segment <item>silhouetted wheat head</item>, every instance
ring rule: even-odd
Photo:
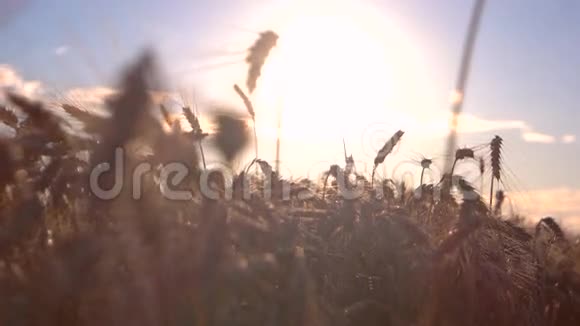
[[[490,144],[491,156],[491,161],[492,177],[490,189],[490,209],[493,204],[493,196],[494,180],[500,181],[501,177],[501,169],[502,151],[503,139],[499,136],[495,136],[493,140],[492,140]]]
[[[272,31],[268,31],[261,33],[259,38],[248,51],[246,61],[249,65],[249,69],[247,79],[247,88],[251,94],[256,88],[258,78],[260,77],[262,68],[271,50],[276,44],[278,40],[278,35]]]
[[[376,169],[381,163],[383,163],[387,156],[392,152],[394,148],[399,142],[404,134],[404,131],[399,130],[388,140],[378,152],[374,160],[374,164],[371,178],[371,182],[374,182],[374,177]]]

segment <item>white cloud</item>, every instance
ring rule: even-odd
[[[481,118],[468,113],[464,113],[459,117],[458,126],[458,132],[464,134],[483,133],[497,131],[507,131],[512,130],[519,131],[523,140],[527,142],[535,143],[550,144],[555,143],[558,139],[554,136],[534,131],[529,124],[522,120],[497,120]],[[427,132],[431,134],[434,133],[443,135],[448,133],[449,127],[449,122],[441,118],[436,119],[426,123],[422,123],[416,120],[415,123],[407,124],[412,126],[414,130]],[[573,142],[575,139],[573,135],[567,135],[562,138],[562,142]]]
[[[519,120],[490,120],[477,117],[473,115],[467,114],[463,114],[459,119],[459,127],[458,131],[461,133],[478,133],[495,131],[504,130],[523,130],[528,128],[527,124],[523,121]]]
[[[106,99],[118,94],[118,90],[104,86],[94,86],[96,87],[73,88],[63,93],[58,99],[64,102],[81,105],[85,108],[90,108],[99,107],[104,104]],[[179,95],[175,93],[156,91],[149,92],[153,103],[160,103],[168,99],[179,99]]]
[[[580,189],[562,187],[560,188],[543,189],[513,194],[510,196],[517,207],[517,211],[528,217],[531,222],[536,222],[545,217],[552,217],[558,221],[568,232],[580,233]]]
[[[76,88],[67,90],[63,95],[62,100],[67,101],[75,102],[83,105],[84,106],[99,106],[103,104],[106,99],[116,94],[118,92],[112,88],[101,86],[94,87]]]
[[[532,143],[551,144],[556,143],[558,139],[555,136],[535,131],[533,129],[529,124],[522,120],[492,120],[480,118],[469,114],[463,114],[459,120],[459,133],[477,133],[507,130],[519,130],[524,141]],[[572,135],[566,135],[562,138],[562,142],[569,143],[575,141],[575,137]]]
[[[35,81],[25,81],[18,73],[14,68],[9,65],[0,64],[0,100],[3,100],[3,93],[6,91],[14,92],[28,97],[35,98],[39,97],[43,91],[42,83]]]
[[[512,130],[524,130],[529,128],[527,124],[523,121],[517,120],[490,120],[478,117],[472,114],[464,113],[458,118],[458,132],[464,134],[484,133],[486,132]],[[446,135],[449,131],[450,122],[446,117],[442,116],[436,117],[426,120],[422,120],[416,117],[408,115],[402,112],[397,112],[389,117],[391,124],[399,126],[410,132],[419,132],[432,135]]]
[[[552,144],[556,142],[556,137],[550,135],[537,132],[530,131],[526,131],[522,133],[522,137],[526,142],[537,143],[548,144]]]
[[[565,144],[572,144],[576,142],[576,135],[570,134],[566,134],[561,137],[561,142]]]
[[[58,56],[63,56],[67,54],[69,52],[70,48],[68,45],[63,45],[54,49],[54,54]]]

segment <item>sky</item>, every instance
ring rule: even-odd
[[[458,0],[431,1],[421,0],[309,0],[223,0],[201,1],[145,1],[1,0],[0,5],[0,86],[19,90],[28,95],[41,97],[56,93],[66,99],[95,106],[116,87],[119,70],[145,48],[153,48],[159,57],[168,94],[193,94],[203,110],[218,101],[242,109],[231,88],[233,83],[244,84],[246,71],[244,53],[261,31],[272,29],[280,35],[279,45],[266,65],[255,96],[261,157],[273,159],[277,117],[282,116],[282,167],[291,177],[312,176],[323,168],[343,160],[342,138],[357,161],[357,169],[372,161],[378,147],[399,128],[406,131],[403,141],[386,163],[382,173],[395,177],[408,170],[415,174],[421,170],[410,162],[425,156],[434,158],[437,164],[443,165],[451,94],[457,74],[463,42],[474,1]],[[570,0],[554,1],[532,0],[488,0],[484,12],[465,98],[459,141],[460,146],[478,145],[489,141],[496,133],[504,137],[506,174],[504,185],[518,210],[537,219],[549,214],[571,228],[580,229],[580,174],[576,169],[580,162],[580,72],[580,2]]]

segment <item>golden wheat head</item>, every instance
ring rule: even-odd
[[[249,69],[247,79],[247,87],[250,93],[254,91],[257,85],[257,81],[261,74],[261,70],[271,50],[276,44],[279,37],[274,31],[267,31],[262,33],[261,33],[259,38],[248,51],[246,61],[249,65]]]

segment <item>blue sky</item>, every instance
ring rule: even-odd
[[[155,47],[173,87],[195,87],[199,92],[216,93],[213,82],[230,63],[243,67],[243,52],[259,31],[275,28],[269,23],[285,16],[285,8],[298,1],[227,0],[166,2],[129,0],[77,1],[8,0],[0,3],[0,63],[14,69],[24,81],[37,80],[45,87],[63,90],[76,88],[114,85],[117,72],[145,46]],[[572,198],[580,198],[580,173],[575,171],[580,162],[580,144],[571,136],[580,136],[580,2],[571,0],[553,1],[531,0],[489,0],[486,6],[477,45],[464,106],[466,112],[498,128],[463,134],[460,140],[461,145],[477,144],[489,140],[496,132],[506,139],[506,162],[516,175],[509,181],[514,189],[526,195],[532,203],[538,198],[555,201],[563,193]],[[473,2],[462,0],[429,1],[408,0],[350,1],[371,6],[412,41],[426,66],[418,73],[430,81],[428,107],[414,113],[420,116],[435,113],[443,116],[449,109],[448,96],[454,86],[464,36]],[[338,159],[342,154],[342,146],[314,142],[295,144],[287,140],[287,149]],[[443,152],[443,136],[426,139],[410,136],[413,151],[422,151],[437,146],[429,155],[436,156]],[[553,211],[562,215],[580,217],[580,206],[563,211],[537,209],[547,214]],[[224,92],[230,92],[230,80],[224,80]],[[303,128],[316,128],[317,120]],[[300,164],[288,158],[290,167]],[[264,140],[265,147],[271,146],[272,140]],[[350,138],[353,148],[358,142]],[[400,154],[407,159],[414,155]],[[406,111],[404,105],[397,110]],[[314,0],[305,3],[318,3]]]

